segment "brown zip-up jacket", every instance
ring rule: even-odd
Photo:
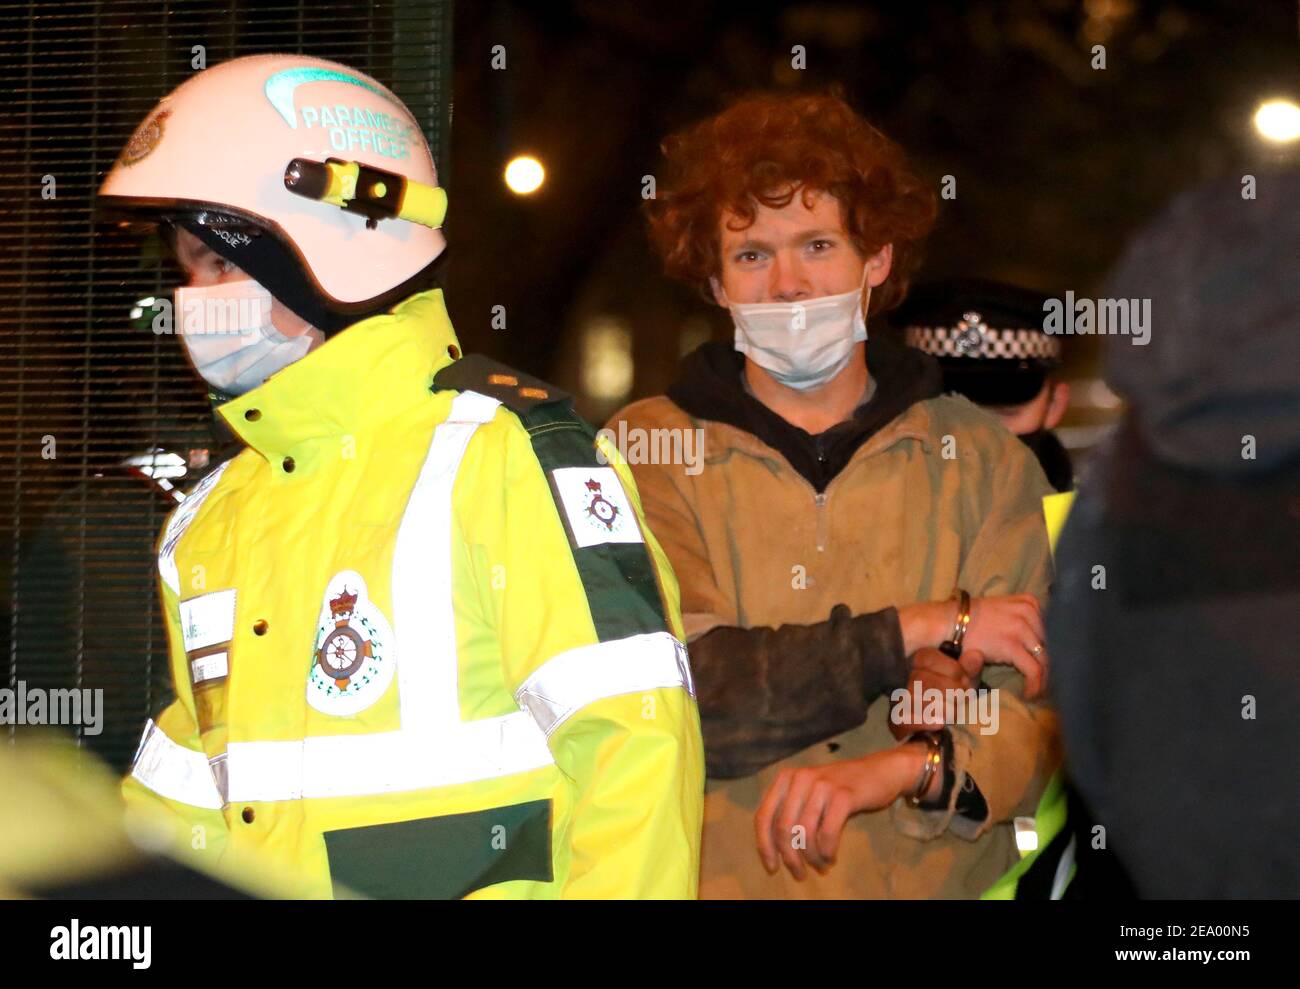
[[[956,777],[946,810],[914,810],[901,799],[886,811],[853,816],[845,829],[836,863],[827,874],[796,881],[782,868],[775,877],[765,873],[756,851],[752,816],[779,769],[850,759],[897,744],[888,729],[889,687],[899,685],[897,663],[887,657],[865,657],[852,676],[868,674],[870,695],[862,698],[863,682],[811,655],[806,661],[826,670],[828,686],[806,672],[782,673],[778,656],[734,655],[694,648],[701,637],[715,630],[799,625],[844,631],[844,604],[860,623],[898,606],[949,598],[958,586],[978,597],[1026,592],[1044,598],[1050,578],[1049,552],[1040,498],[1051,491],[1031,453],[992,417],[959,396],[938,396],[915,402],[864,441],[819,495],[776,449],[736,425],[692,416],[666,396],[637,402],[612,417],[610,429],[645,430],[643,449],[655,449],[655,430],[703,430],[702,463],[632,463],[647,520],[677,572],[708,751],[711,733],[734,748],[748,718],[756,742],[781,718],[807,717],[811,744],[741,778],[721,779],[713,758],[706,799],[700,895],[704,898],[977,898],[1017,859],[1011,818],[1030,814],[1059,757],[1054,713],[1040,703],[1023,701],[1023,678],[1009,666],[986,666],[982,682],[999,690],[998,731],[985,736],[977,725],[953,727]],[[989,807],[982,822],[955,813],[955,804],[970,776]],[[754,652],[754,637],[737,636],[736,645]],[[710,733],[710,723],[726,719],[728,728]],[[871,649],[872,635],[856,637],[862,649]],[[842,694],[841,712],[828,713]],[[857,704],[857,717],[842,716]]]

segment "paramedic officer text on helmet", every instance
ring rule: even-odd
[[[166,522],[157,555],[176,701],[148,724],[124,789],[129,805],[173,820],[179,840],[210,860],[257,861],[292,878],[301,896],[329,896],[337,888],[390,897],[692,897],[696,892],[702,793],[701,741],[673,574],[645,521],[629,471],[553,387],[481,357],[462,357],[439,289],[428,289],[446,204],[423,133],[401,102],[378,82],[345,66],[300,55],[240,57],[197,74],[163,99],[134,133],[100,190],[104,205],[159,223],[187,276],[172,313],[187,354],[248,449],[204,478]]]

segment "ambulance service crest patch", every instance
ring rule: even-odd
[[[586,510],[586,514],[605,527],[606,531],[613,531],[621,513],[621,508],[602,494],[602,483],[589,478],[584,485],[588,491],[590,496]]]
[[[580,548],[606,543],[639,543],[643,541],[636,516],[614,468],[606,467],[574,467],[559,468],[552,471],[555,488],[575,544]]]
[[[357,572],[349,570],[338,573],[330,580],[323,599],[307,687],[307,701],[313,708],[325,714],[343,716],[358,714],[378,701],[392,682],[396,663],[393,634],[389,622],[369,598],[366,582]]]

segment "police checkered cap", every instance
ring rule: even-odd
[[[1060,340],[1041,331],[1021,328],[1002,329],[989,327],[981,322],[968,323],[963,321],[954,326],[908,326],[905,331],[905,339],[907,344],[933,356],[947,358],[1034,360],[1059,362],[1061,354]]]
[[[991,367],[1001,364],[1045,367],[1059,365],[1062,357],[1062,341],[1044,332],[1042,324],[1048,295],[1009,284],[979,279],[955,279],[919,285],[892,316],[893,323],[902,329],[907,344],[940,359],[947,365],[979,364]]]

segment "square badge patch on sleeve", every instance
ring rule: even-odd
[[[638,521],[615,470],[611,466],[599,467],[574,467],[558,468],[551,471],[557,498],[563,508],[575,545],[580,548],[607,543],[643,543]]]

